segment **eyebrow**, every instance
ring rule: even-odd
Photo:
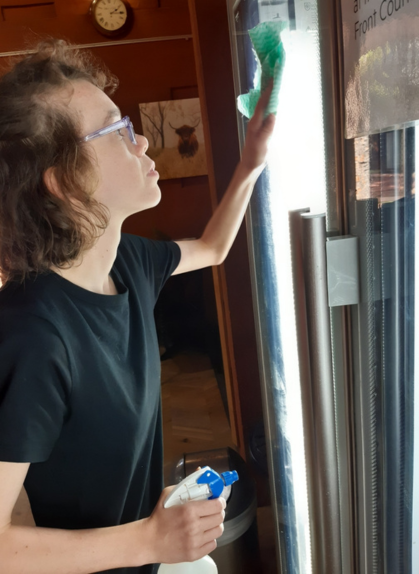
[[[103,126],[104,127],[105,127],[110,124],[108,123],[115,118],[120,119],[121,117],[121,112],[119,108],[119,106],[108,111],[104,119]]]

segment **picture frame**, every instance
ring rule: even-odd
[[[190,98],[182,100],[172,100],[139,104],[143,133],[149,142],[148,156],[154,160],[161,180],[206,175],[208,172],[206,158],[204,136],[199,98]]]

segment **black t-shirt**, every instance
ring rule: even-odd
[[[111,275],[119,292],[114,296],[100,295],[81,288],[54,273],[39,275],[21,285],[9,284],[0,294],[0,461],[31,463],[25,484],[36,524],[44,527],[77,529],[113,526],[133,521],[150,515],[162,490],[162,440],[160,394],[160,363],[153,311],[157,297],[164,283],[179,263],[180,251],[176,243],[151,241],[139,237],[123,234]],[[153,572],[152,565],[141,568],[116,569],[113,573]]]

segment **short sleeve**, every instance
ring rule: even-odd
[[[8,462],[42,462],[48,459],[60,434],[63,424],[68,413],[68,402],[71,390],[71,378],[66,350],[62,341],[55,329],[47,320],[26,314],[2,314],[0,328],[0,460]]]
[[[146,275],[150,285],[151,285],[156,299],[168,278],[170,277],[179,264],[181,254],[179,246],[174,241],[159,241],[147,239],[133,235],[123,234],[120,247],[120,250],[123,255],[125,260],[132,258],[137,260]]]

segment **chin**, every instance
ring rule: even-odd
[[[160,188],[157,185],[156,187],[156,192],[152,201],[154,200],[154,203],[149,207],[153,207],[159,204],[161,200],[162,196]]]
[[[157,191],[152,194],[151,193],[145,198],[143,197],[140,205],[138,205],[135,211],[135,213],[136,213],[150,209],[156,206],[160,203],[161,199],[161,192],[159,188],[158,187]]]

